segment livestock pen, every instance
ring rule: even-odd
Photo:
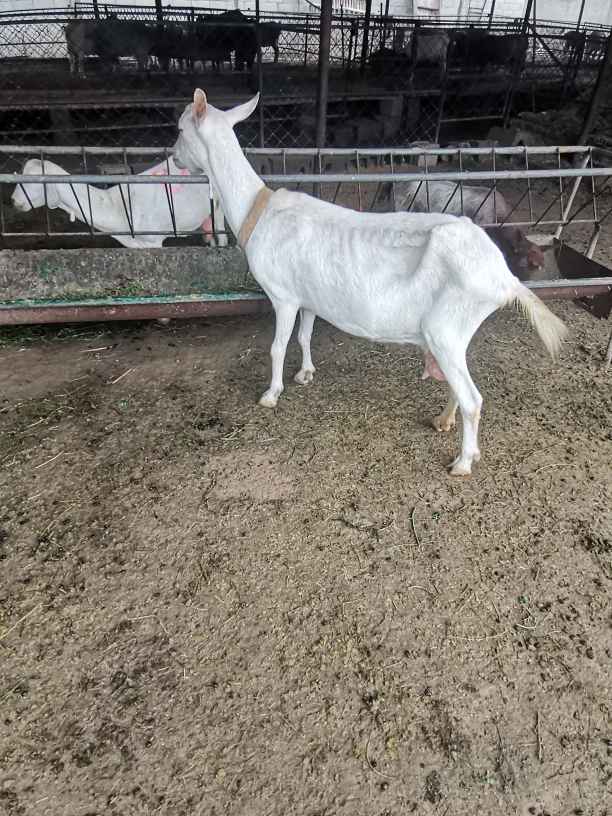
[[[0,134],[6,142],[69,145],[163,144],[184,99],[192,91],[195,75],[204,74],[209,92],[230,105],[258,89],[263,101],[259,120],[244,126],[244,143],[252,146],[289,147],[315,144],[316,127],[316,89],[320,31],[318,15],[242,15],[237,22],[219,13],[207,14],[203,21],[188,7],[167,7],[160,12],[151,6],[113,5],[105,16],[86,3],[64,11],[4,14],[0,19]],[[507,124],[521,111],[535,112],[571,104],[585,105],[603,66],[609,31],[580,21],[557,24],[537,19],[534,12],[517,21],[493,17],[484,21],[443,18],[425,26],[416,18],[373,16],[369,21],[342,13],[331,18],[327,120],[328,146],[342,147],[400,145],[415,140],[441,141],[484,135],[492,125]],[[85,76],[70,71],[64,27],[77,24],[99,27],[114,26],[107,35],[118,42],[115,70],[110,72],[112,59],[87,55]],[[151,63],[145,71],[130,51],[130,28],[121,34],[122,26],[142,25],[151,41]],[[226,43],[216,70],[213,64],[216,39]],[[270,25],[277,33],[276,47],[263,44]],[[245,37],[250,50],[246,70],[239,52]],[[167,38],[183,44],[184,52],[168,49]],[[480,50],[487,55],[488,65],[468,55]]]

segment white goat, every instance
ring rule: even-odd
[[[462,450],[450,466],[452,475],[470,474],[472,463],[480,458],[477,436],[482,399],[468,372],[465,355],[469,341],[483,320],[498,308],[516,302],[523,308],[550,353],[555,355],[566,329],[560,320],[510,272],[501,253],[482,229],[468,219],[442,214],[362,213],[324,202],[299,192],[267,189],[244,156],[232,128],[253,113],[259,97],[225,112],[208,104],[203,90],[197,89],[179,122],[180,134],[173,153],[177,165],[198,173],[206,166],[227,218],[245,250],[252,273],[271,299],[276,315],[276,334],[271,348],[272,381],[259,404],[273,408],[283,390],[283,368],[286,349],[299,310],[301,319],[298,338],[302,351],[302,365],[295,378],[301,385],[312,381],[314,370],[309,345],[316,315],[343,330],[378,342],[414,343],[425,349],[428,372],[443,375],[450,388],[449,404],[433,425],[439,430],[451,429],[458,405],[463,419]]]
[[[72,220],[76,219],[86,223],[101,232],[109,234],[122,245],[129,248],[160,248],[166,239],[174,235],[172,216],[173,211],[177,232],[202,229],[208,241],[213,239],[209,185],[179,184],[171,185],[149,184],[117,185],[106,190],[83,184],[47,183],[45,192],[43,183],[18,184],[12,196],[12,206],[23,212],[46,205],[51,209],[60,208],[67,212]],[[188,170],[179,170],[172,158],[144,171],[143,175],[189,175]],[[43,175],[43,163],[38,159],[29,159],[21,172],[25,175]],[[69,175],[64,169],[50,161],[44,160],[44,173],[51,175]],[[221,209],[215,201],[215,230],[225,231],[224,217]],[[221,233],[217,240],[219,246],[227,245],[227,236]],[[130,235],[130,221],[134,232],[143,234]],[[145,234],[149,231],[162,234]]]

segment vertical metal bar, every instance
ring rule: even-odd
[[[587,144],[589,137],[597,116],[606,87],[605,80],[609,71],[609,67],[612,61],[612,33],[609,33],[604,60],[602,62],[596,84],[591,98],[578,143],[582,145]]]
[[[427,178],[425,181],[426,196],[426,200],[427,212],[431,212],[430,203],[429,185],[429,181]],[[429,173],[429,159],[428,154],[424,151],[423,155],[425,159],[425,174],[428,175]]]
[[[128,181],[127,188],[128,197],[129,213],[130,230],[132,238],[135,235],[133,225],[133,213],[131,195],[131,187]],[[124,147],[123,156],[124,154],[124,165],[128,170],[128,164],[127,153]]]
[[[527,31],[529,24],[529,19],[531,15],[534,2],[534,0],[527,0],[525,12],[522,22],[520,33],[524,35]]]
[[[434,138],[435,143],[439,145],[441,128],[447,95],[449,71],[449,58],[452,48],[452,39],[455,35],[451,32],[451,41],[447,53],[447,57],[445,61],[445,68],[444,75],[440,92],[438,107],[438,113]],[[413,52],[412,57],[413,65],[416,56]]]
[[[156,18],[156,19],[159,23],[163,21],[163,9],[162,0],[155,0]]]
[[[255,43],[257,47],[257,89],[259,92],[259,104],[258,108],[259,118],[259,147],[265,147],[264,124],[263,77],[263,63],[261,59],[261,37],[259,29],[259,0],[255,0]]]
[[[598,219],[597,210],[596,189],[595,178],[591,176],[592,200],[593,218],[596,223]],[[591,170],[593,168],[592,155],[589,165]],[[592,154],[592,150],[588,151]]]
[[[306,29],[304,39],[304,66],[308,65],[307,64],[308,46],[309,24],[310,17],[308,13],[306,16]]]
[[[497,200],[496,196],[497,192],[497,181],[494,177],[493,184],[493,199],[494,215],[495,221],[497,224]],[[496,170],[496,158],[495,147],[492,147],[491,151],[492,155],[492,170],[494,174]]]
[[[93,7],[94,17],[96,20],[100,19],[100,15],[99,8],[98,0],[93,0]]]
[[[586,257],[589,259],[592,259],[596,248],[601,230],[601,226],[598,222],[594,227],[593,233],[587,249]]]
[[[536,52],[536,45],[537,39],[536,35],[537,27],[537,0],[534,0],[533,5],[533,28],[532,51],[532,68],[535,64]]]
[[[563,219],[564,206],[563,204],[564,188],[563,179],[561,175],[561,156],[560,149],[561,148],[557,147],[557,158],[559,174],[559,193],[560,215],[560,219]]]
[[[344,48],[345,42],[344,21],[343,8],[343,4],[340,7],[340,18],[341,40],[342,64],[342,68],[345,69],[345,53]]]
[[[570,195],[569,195],[567,204],[562,212],[562,222],[556,229],[554,236],[558,241],[560,239],[566,222],[568,218],[580,185],[584,177],[580,176],[575,178]],[[589,162],[591,155],[591,150],[589,150],[580,163],[580,168],[585,168]]]
[[[389,10],[390,0],[386,0],[385,4],[384,17],[384,26],[382,39],[380,45],[381,50],[386,46],[386,41],[388,33],[388,26]]]
[[[0,235],[4,235],[5,229],[5,219],[4,208],[3,197],[0,193]]]
[[[90,235],[93,236],[93,218],[91,196],[91,192],[90,185],[86,184],[86,189],[88,201],[89,217],[88,228],[89,226]],[[86,148],[82,146],[82,153],[83,165],[84,173],[87,173],[87,157]]]
[[[459,183],[460,187],[460,198],[461,214],[464,215],[463,185],[462,179]],[[463,173],[463,153],[461,148],[459,148],[458,156],[459,160],[459,171]]]
[[[531,183],[529,178],[527,178],[528,203],[529,205],[529,218],[530,222],[533,222],[533,203],[532,196]],[[525,170],[529,170],[529,165],[527,149],[525,146],[524,148]]]
[[[496,1],[497,0],[492,0],[491,7],[489,14],[487,29],[490,30],[492,23],[495,9]]]
[[[369,35],[372,0],[365,0],[365,10],[362,45],[361,56],[360,71],[362,76],[365,74],[368,56],[369,40]]]
[[[359,180],[357,183],[358,193],[358,198],[359,210],[361,213],[362,209],[362,196],[361,183]],[[356,150],[356,173],[359,178],[360,172],[360,163],[359,150]]]
[[[49,237],[50,233],[50,227],[49,212],[48,203],[47,186],[47,182],[43,182],[43,188],[45,207],[46,236]],[[41,165],[42,173],[45,174],[44,150],[41,150]]]
[[[582,0],[576,25],[576,31],[579,31],[582,21],[585,5],[586,0]]]
[[[503,114],[503,125],[506,129],[509,123],[515,91],[520,78],[523,66],[517,59],[512,69],[510,80],[507,90]],[[521,25],[520,36],[525,36],[529,28],[529,21],[535,0],[527,0],[525,12]],[[531,35],[535,37],[535,24]]]
[[[164,186],[173,228],[174,237],[177,237],[177,233],[174,202],[173,197],[172,185],[165,184]],[[168,152],[167,148],[165,148],[165,154],[167,169],[167,174],[171,175]],[[212,212],[212,196],[211,198],[211,214]],[[213,235],[214,233],[214,225],[213,227]]]
[[[331,29],[332,9],[332,0],[322,0],[321,5],[319,49],[317,104],[316,143],[316,147],[321,148],[325,146],[326,136],[326,125],[329,78],[329,66]]]
[[[349,31],[349,42],[348,49],[347,64],[346,66],[347,70],[347,74],[350,70],[352,64],[353,52],[354,30],[353,21],[351,21]]]

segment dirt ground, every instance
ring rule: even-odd
[[[127,816],[131,814],[281,816],[367,816],[497,814],[609,816],[612,769],[610,588],[612,578],[611,375],[600,368],[610,327],[573,304],[553,303],[553,310],[569,322],[571,337],[558,364],[552,364],[521,316],[508,310],[485,322],[469,350],[470,367],[484,397],[480,463],[470,479],[452,479],[443,468],[458,449],[458,434],[437,435],[427,423],[445,403],[442,385],[422,381],[419,350],[370,345],[317,322],[313,346],[317,377],[306,389],[289,379],[298,367],[298,345],[290,345],[285,393],[274,412],[257,407],[256,400],[267,384],[272,320],[259,318],[5,331],[0,335],[0,808],[8,816]]]

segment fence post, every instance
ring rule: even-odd
[[[316,147],[324,147],[326,138],[326,124],[329,77],[330,49],[332,10],[332,0],[321,0],[318,73],[317,108],[316,139]]]
[[[162,22],[163,20],[163,11],[162,0],[155,0],[156,18],[157,22]]]
[[[342,67],[344,70],[346,61],[345,58],[345,40],[344,23],[343,4],[340,7],[340,18],[341,40],[342,63]]]
[[[532,19],[533,29],[533,36],[532,59],[532,67],[535,66],[536,58],[536,44],[537,36],[536,38],[537,26],[537,8],[536,6],[537,0],[534,0],[533,5],[533,15]]]
[[[491,7],[489,14],[487,29],[490,30],[491,28],[495,10],[496,0],[492,0]]]
[[[389,34],[389,10],[390,0],[386,0],[385,4],[384,17],[384,31],[381,44],[381,49],[386,47],[386,41]]]
[[[257,53],[257,80],[259,96],[259,103],[258,107],[259,117],[259,145],[262,149],[265,145],[264,134],[264,115],[263,92],[263,67],[261,51],[260,28],[260,1],[256,0],[256,18],[255,29]]]
[[[99,9],[98,0],[93,0],[93,7],[94,15],[95,19],[100,19],[100,14]]]
[[[578,143],[582,145],[587,144],[601,104],[602,98],[606,89],[606,83],[612,62],[612,33],[609,33],[605,56],[602,64],[600,70],[594,90],[591,98]]]
[[[509,124],[514,96],[524,65],[521,65],[517,59],[515,64],[512,69],[512,72],[504,106],[503,119],[503,127],[507,128]],[[527,0],[527,4],[521,26],[520,33],[523,36],[527,34],[529,28],[530,18],[535,0]],[[536,37],[535,25],[531,36]],[[527,55],[527,50],[525,53],[525,60]]]
[[[362,76],[365,74],[368,56],[369,38],[369,34],[372,0],[365,0],[366,4],[365,7],[365,11],[362,46],[360,71]]]

